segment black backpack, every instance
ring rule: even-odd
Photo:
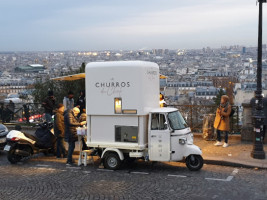
[[[235,111],[233,108],[231,108],[231,112],[229,116],[232,117],[234,115]]]

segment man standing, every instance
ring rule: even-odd
[[[56,152],[57,158],[61,158],[61,154],[63,157],[64,158],[66,158],[66,151],[63,139],[65,134],[64,117],[63,115],[64,111],[64,105],[62,104],[58,104],[54,120],[54,133],[57,139],[57,148]]]
[[[47,122],[50,122],[52,119],[53,111],[55,104],[55,100],[54,96],[53,91],[48,91],[48,96],[43,103],[42,102],[44,109],[45,107],[45,118]]]
[[[83,109],[85,109],[86,102],[85,99],[85,92],[86,91],[82,90],[80,91],[80,95],[76,103],[76,107],[78,107],[82,113]]]
[[[10,101],[8,107],[10,111],[11,115],[11,119],[14,120],[15,107],[15,103],[11,100]]]
[[[70,91],[69,90],[68,95],[67,97],[64,97],[63,102],[65,109],[64,111],[68,110],[73,109],[74,105],[74,98],[73,100],[74,95],[72,91]]]
[[[67,165],[71,165],[74,163],[72,158],[73,152],[75,148],[75,142],[78,141],[77,131],[76,128],[78,127],[86,124],[86,121],[80,122],[78,121],[77,116],[80,112],[79,108],[75,107],[72,109],[67,111],[64,116],[65,130],[65,141],[67,141],[69,145],[67,160]]]

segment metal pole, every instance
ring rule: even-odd
[[[257,88],[255,92],[255,111],[253,116],[254,122],[254,132],[255,136],[253,148],[251,155],[253,158],[260,159],[265,159],[265,153],[263,149],[263,124],[264,118],[262,97],[262,3],[267,1],[265,0],[258,0],[259,2],[259,14],[258,35],[258,50],[257,71]]]

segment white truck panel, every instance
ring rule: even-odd
[[[136,116],[128,115],[122,116],[120,115],[116,116],[88,116],[87,120],[88,124],[87,127],[87,145],[91,147],[101,147],[105,148],[110,147],[114,147],[124,149],[134,149],[138,150],[143,149],[147,146],[147,124],[148,116]],[[116,127],[129,127],[133,127],[136,132],[136,135],[126,135],[126,140],[125,142],[123,137],[126,133],[128,131],[122,132],[121,138],[118,139],[121,141],[116,141]]]
[[[130,126],[138,126],[138,117],[136,116],[92,116],[91,119],[91,130],[92,134],[91,138],[91,142],[115,142],[115,125]]]
[[[157,64],[149,62],[139,61],[121,61],[117,62],[93,62],[86,65],[86,97],[87,115],[127,115],[125,114],[115,114],[114,98],[122,98],[122,110],[136,110],[138,115],[147,115],[150,110],[154,108],[159,108],[159,68]]]

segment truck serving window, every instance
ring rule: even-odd
[[[180,113],[179,111],[174,111],[176,112],[172,112],[168,114],[168,120],[170,125],[173,130],[178,130],[183,129],[188,127],[188,126],[184,119]]]
[[[116,125],[115,128],[115,141],[118,142],[126,142],[137,143],[138,141],[138,127],[136,126],[124,126]]]

